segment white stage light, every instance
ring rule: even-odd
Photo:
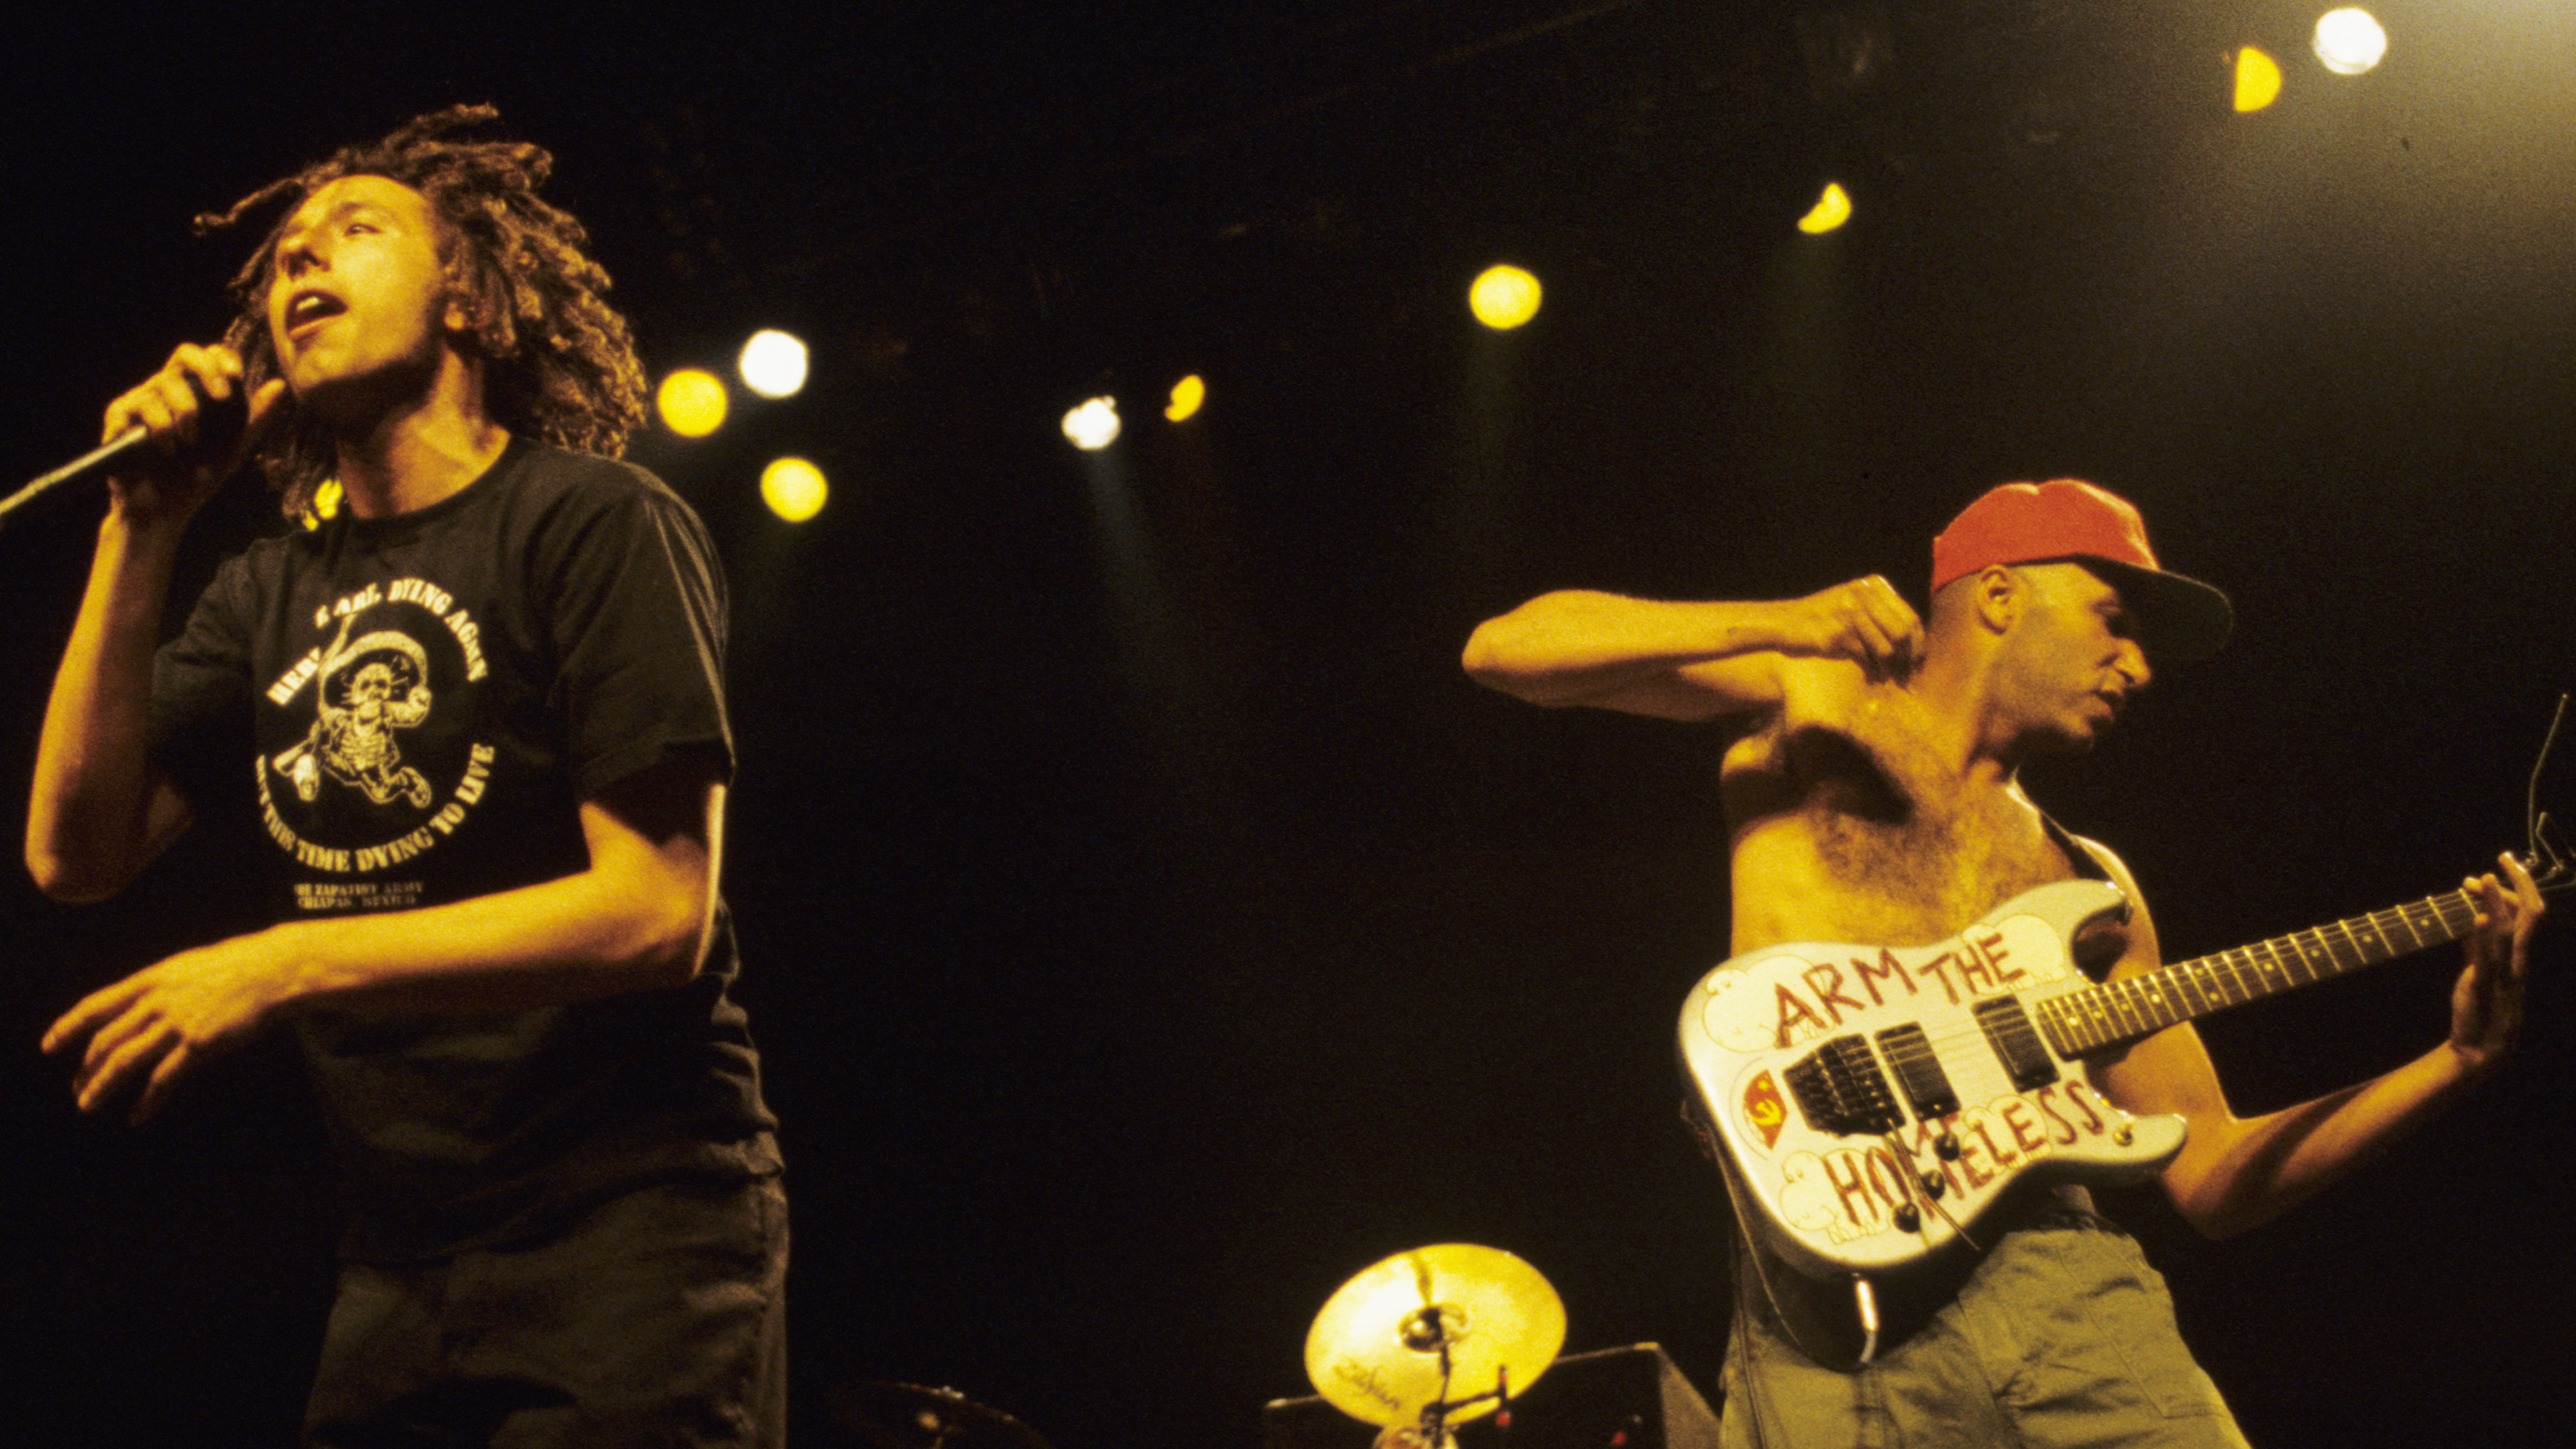
[[[2339,74],[2358,75],[2375,67],[2385,55],[2389,37],[2374,16],[2356,6],[2330,11],[2319,19],[2313,36],[2313,51],[2327,68]]]
[[[1068,411],[1063,420],[1063,431],[1076,447],[1089,452],[1107,448],[1120,434],[1121,426],[1114,399],[1104,396],[1093,398]]]
[[[773,329],[756,332],[746,343],[739,358],[739,372],[746,386],[758,395],[774,399],[792,396],[802,388],[807,378],[809,360],[806,345],[793,335]]]

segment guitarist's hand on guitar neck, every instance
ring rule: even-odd
[[[2520,1029],[2532,934],[2546,910],[2546,899],[2521,861],[2509,854],[2501,856],[2502,879],[2493,872],[2463,882],[2478,912],[2465,942],[2468,964],[2456,983],[2452,998],[2451,1049],[2474,1076],[2492,1071],[2509,1054]]]

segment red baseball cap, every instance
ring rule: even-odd
[[[1932,591],[1991,565],[2066,561],[2084,563],[2117,588],[2136,615],[2141,638],[2158,661],[2194,661],[2218,652],[2232,629],[2232,609],[2225,595],[2213,586],[2161,568],[2149,544],[2141,515],[2128,501],[2080,479],[2057,479],[2042,484],[2008,483],[1987,492],[1963,510],[1933,542]]]

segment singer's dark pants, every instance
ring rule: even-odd
[[[545,1242],[465,1251],[448,1258],[395,1266],[344,1264],[307,1418],[309,1449],[577,1446],[735,1446],[777,1449],[785,1421],[783,1287],[787,1245],[785,1200],[775,1177],[756,1181],[664,1184],[612,1199]]]

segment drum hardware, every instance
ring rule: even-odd
[[[1555,1359],[1565,1339],[1566,1319],[1561,1299],[1538,1270],[1506,1251],[1470,1244],[1438,1244],[1395,1255],[1365,1269],[1333,1294],[1313,1322],[1304,1352],[1308,1375],[1322,1398],[1353,1418],[1381,1426],[1375,1449],[1455,1449],[1453,1426],[1495,1412],[1507,1427],[1509,1406]]]

